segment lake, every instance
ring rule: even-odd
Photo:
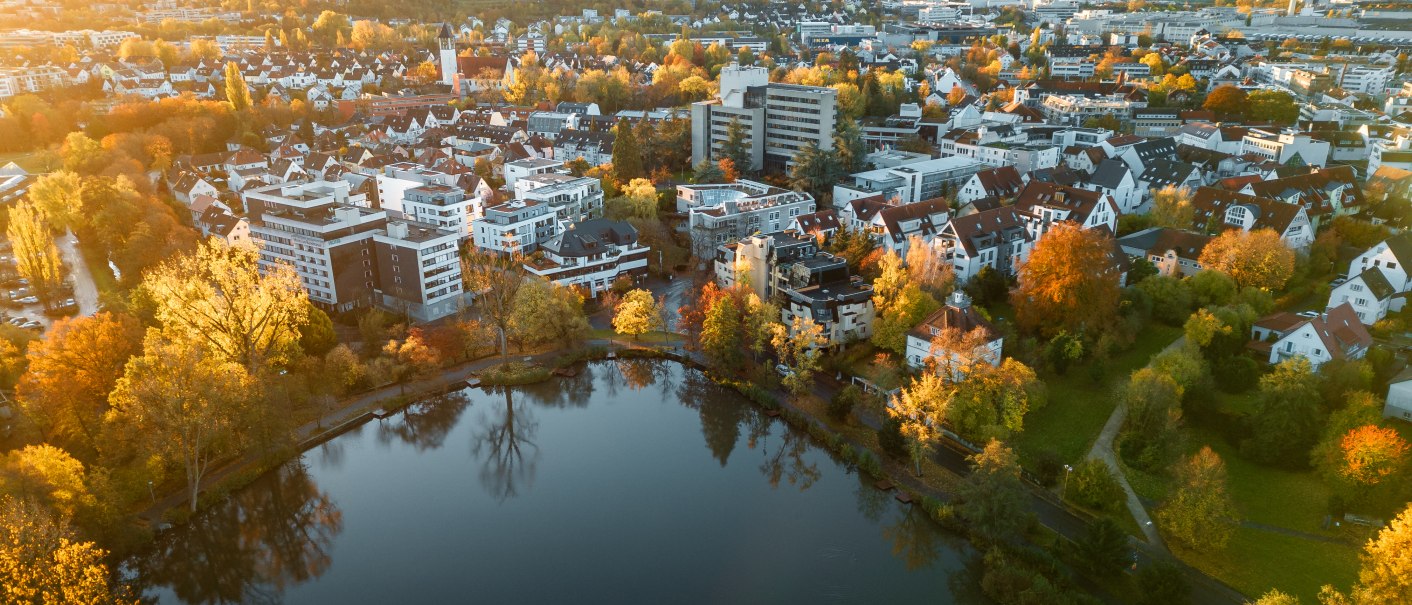
[[[694,370],[663,360],[623,360],[583,365],[578,376],[512,389],[471,389],[417,403],[385,420],[374,420],[303,455],[158,538],[150,551],[127,562],[145,595],[164,603],[579,603],[662,603],[975,602],[974,554],[964,541],[938,528],[917,507],[901,504],[797,431]]]

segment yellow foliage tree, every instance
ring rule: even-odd
[[[1199,260],[1203,267],[1221,272],[1232,278],[1239,287],[1250,286],[1271,291],[1280,289],[1294,272],[1295,254],[1281,240],[1279,235],[1269,228],[1246,231],[1231,229],[1211,240],[1204,249]]]
[[[62,260],[50,232],[50,226],[39,209],[31,202],[26,200],[16,204],[11,208],[6,232],[12,247],[18,273],[29,281],[35,295],[49,308],[64,278]]]

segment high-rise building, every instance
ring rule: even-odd
[[[833,136],[837,121],[836,92],[833,88],[770,83],[768,69],[761,67],[749,67],[732,64],[721,69],[719,91],[716,99],[695,103],[691,110],[693,163],[719,160],[734,127],[743,135],[741,140],[750,158],[750,171],[765,168],[782,169],[789,165],[796,154],[811,142],[825,150],[833,149]]]

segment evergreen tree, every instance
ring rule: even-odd
[[[615,129],[615,136],[612,152],[613,175],[621,182],[628,183],[631,179],[644,177],[643,161],[636,135],[626,119],[620,119]]]
[[[753,159],[750,146],[743,124],[736,118],[732,118],[727,128],[727,138],[721,147],[720,154],[725,158],[730,159],[738,171],[745,172],[753,170]]]
[[[867,149],[861,137],[861,131],[856,122],[850,121],[841,121],[834,135],[834,155],[840,164],[841,170],[845,173],[853,173],[863,170]]]
[[[812,140],[796,154],[790,173],[791,185],[797,190],[808,192],[821,204],[830,197],[832,185],[841,179],[844,173],[840,160],[833,153],[822,150]]]

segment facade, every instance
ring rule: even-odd
[[[906,339],[906,357],[908,365],[919,370],[934,365],[959,369],[964,366],[977,361],[982,361],[996,367],[1002,362],[1003,336],[977,311],[972,307],[970,297],[959,289],[954,292],[943,307],[934,312],[908,333]],[[933,348],[931,341],[948,330],[955,330],[962,334],[968,334],[979,328],[985,336],[984,342],[976,351],[938,351]],[[939,355],[948,356],[948,360],[937,360]],[[957,371],[956,375],[952,379],[962,378]]]
[[[988,167],[968,158],[948,157],[907,163],[901,165],[856,173],[849,176],[841,183],[834,185],[833,202],[836,207],[841,208],[852,200],[880,195],[887,200],[894,200],[898,204],[906,204],[941,197],[946,190],[958,190],[975,174]]]
[[[414,221],[434,226],[451,232],[457,235],[458,239],[470,239],[470,222],[475,216],[471,198],[467,198],[464,191],[457,187],[433,183],[405,190],[402,205],[404,215]]]
[[[1335,280],[1331,285],[1329,301],[1325,309],[1332,309],[1344,304],[1350,305],[1360,321],[1366,325],[1371,325],[1384,318],[1391,308],[1393,299],[1396,292],[1381,271],[1376,268],[1369,268],[1358,274]],[[1399,298],[1399,308],[1406,299]]]
[[[531,200],[513,200],[486,208],[484,214],[471,222],[473,242],[478,250],[503,254],[528,254],[534,252],[542,242],[556,235],[559,230],[555,215],[548,204]]]
[[[637,230],[627,222],[599,218],[584,221],[543,242],[540,247],[540,253],[527,259],[524,267],[528,273],[543,277],[560,285],[579,287],[588,297],[594,297],[610,288],[619,277],[627,276],[635,279],[646,274],[649,250],[639,242]]]
[[[716,248],[715,267],[717,279],[725,288],[742,282],[763,299],[782,298],[781,321],[790,326],[796,317],[811,319],[821,327],[830,347],[871,337],[874,312],[871,286],[859,277],[850,274],[845,260],[822,251],[814,238],[790,231],[754,235]]]
[[[782,230],[796,217],[816,212],[815,200],[809,194],[780,188],[752,181],[740,180],[729,184],[681,185],[677,187],[677,211],[688,216],[693,252],[698,258],[710,258],[712,250],[723,244],[739,240],[756,233],[770,233]]]
[[[1387,418],[1395,418],[1412,422],[1412,367],[1403,370],[1390,381],[1383,416]]]
[[[952,265],[958,283],[965,283],[986,267],[1007,276],[1014,276],[1022,263],[1027,259],[1035,241],[1022,217],[1013,207],[1005,206],[952,218],[932,244]]]
[[[341,181],[297,181],[252,189],[244,194],[249,214],[251,239],[259,246],[259,263],[263,270],[282,265],[291,266],[314,304],[338,313],[365,306],[378,306],[407,314],[424,322],[454,313],[464,301],[455,232],[402,220],[389,220],[387,211],[369,208],[362,194],[351,194],[348,183]]]
[[[1330,154],[1330,146],[1328,142],[1314,139],[1306,134],[1292,133],[1276,133],[1268,131],[1252,129],[1243,137],[1240,154],[1254,154],[1282,165],[1304,166],[1305,165],[1322,167],[1326,165]]]
[[[574,222],[602,216],[603,212],[604,196],[600,180],[589,177],[575,177],[567,174],[555,173],[542,173],[517,178],[514,188],[517,199],[546,204],[557,219]]]
[[[825,150],[832,150],[837,118],[836,102],[837,92],[832,88],[770,83],[768,70],[762,67],[746,67],[732,64],[721,69],[718,97],[713,100],[694,103],[691,109],[692,133],[692,163],[719,159],[722,147],[727,142],[733,121],[743,130],[751,158],[751,171],[768,167],[782,168],[791,164],[794,156],[810,142]]]
[[[1252,327],[1252,342],[1247,346],[1258,354],[1267,355],[1267,362],[1273,365],[1294,357],[1305,357],[1316,370],[1324,363],[1334,359],[1362,359],[1373,343],[1371,336],[1357,316],[1351,305],[1344,303],[1323,313],[1307,312],[1300,314],[1283,312],[1260,319]]]
[[[1180,278],[1194,275],[1204,269],[1199,261],[1200,255],[1211,238],[1205,235],[1164,227],[1153,227],[1118,238],[1118,243],[1123,252],[1131,258],[1145,258],[1157,268],[1159,275]]]

